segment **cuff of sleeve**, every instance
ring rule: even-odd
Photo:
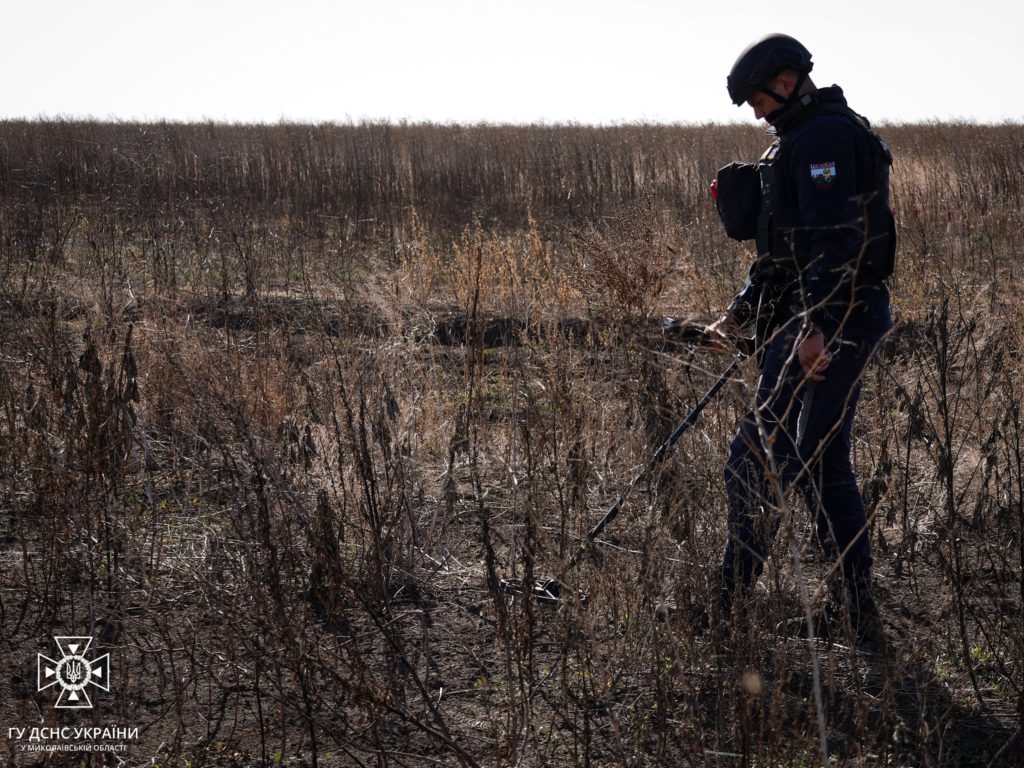
[[[818,333],[822,333],[827,338],[832,338],[838,333],[838,324],[829,316],[821,312],[815,312],[808,316],[806,323],[807,334],[812,335]]]
[[[734,300],[729,306],[726,311],[727,314],[731,315],[737,326],[741,328],[747,324],[753,314],[753,307],[749,302],[742,300],[738,301]]]

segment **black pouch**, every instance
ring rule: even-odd
[[[757,232],[757,222],[761,199],[760,177],[757,166],[753,164],[734,162],[718,170],[716,177],[716,186],[717,190],[716,205],[720,218],[729,237],[741,241],[755,239]]]

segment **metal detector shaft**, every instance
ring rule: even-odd
[[[702,411],[725,384],[746,355],[741,354],[736,356],[728,367],[714,383],[703,397],[663,443],[657,448],[646,467],[634,477],[615,503],[602,518],[588,533],[586,539],[567,562],[558,577],[559,582],[568,571],[575,567],[590,545],[619,513],[628,497],[637,484],[661,464],[668,452],[685,432],[694,424]]]

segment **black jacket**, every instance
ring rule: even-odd
[[[839,86],[816,90],[771,117],[778,139],[759,161],[761,195],[756,234],[758,257],[743,288],[729,308],[741,325],[751,319],[767,293],[772,301],[774,316],[769,326],[776,326],[795,316],[803,316],[830,336],[840,332],[846,336],[883,331],[891,326],[888,290],[883,281],[892,273],[895,248],[895,229],[889,204],[888,173],[891,157],[885,143],[869,129],[868,121],[850,110]]]

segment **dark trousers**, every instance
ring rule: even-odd
[[[805,378],[795,351],[797,324],[794,320],[776,333],[766,351],[753,410],[744,417],[732,442],[724,473],[729,505],[728,535],[722,566],[723,601],[728,609],[738,593],[747,593],[762,571],[766,554],[779,525],[777,488],[784,493],[796,483],[815,518],[818,541],[828,559],[842,556],[843,575],[859,582],[869,580],[872,561],[864,506],[850,461],[852,427],[864,371],[882,334],[865,333],[831,344],[832,359],[821,382],[813,383]]]

